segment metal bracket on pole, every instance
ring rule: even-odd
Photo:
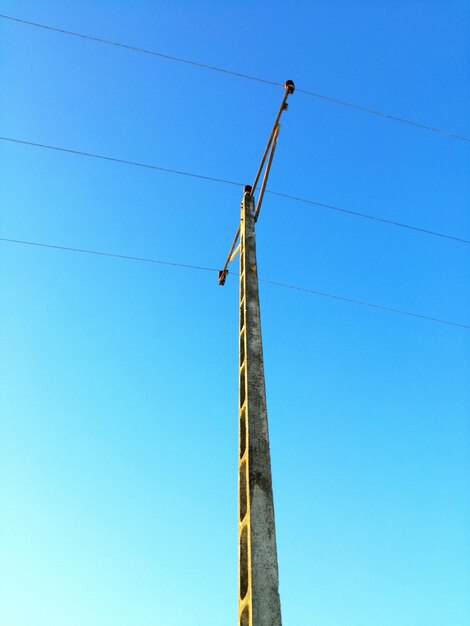
[[[252,188],[252,195],[255,191],[269,151],[273,142],[277,127],[278,127],[282,113],[288,108],[287,101],[288,95],[295,92],[295,86],[293,80],[288,80],[284,85],[285,93],[278,112],[274,123],[259,167]]]
[[[275,150],[280,129],[280,124],[278,123],[275,130],[272,141],[269,155],[266,167],[264,173],[259,195],[254,214],[254,221],[257,222],[259,214],[266,187]]]
[[[284,85],[285,93],[278,112],[265,149],[262,159],[252,186],[246,185],[244,188],[244,193],[249,193],[253,196],[260,178],[267,159],[268,159],[264,172],[259,197],[254,213],[255,222],[257,221],[265,191],[280,129],[280,119],[283,112],[288,109],[287,99],[289,95],[295,92],[295,86],[293,80],[288,80]],[[228,272],[228,265],[237,255],[239,248],[236,247],[240,233],[240,225],[239,225],[225,263],[223,269],[218,272],[218,279],[219,285],[224,286]]]
[[[233,252],[229,259],[229,262],[232,262],[236,257],[238,253],[239,255],[240,250],[240,242]]]
[[[238,240],[240,232],[240,226],[239,226],[230,249],[228,256],[223,269],[218,272],[218,279],[219,285],[224,286],[226,278],[229,272],[227,268],[229,263],[232,259],[232,255]]]

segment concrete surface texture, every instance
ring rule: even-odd
[[[281,612],[278,585],[278,569],[267,414],[262,343],[257,269],[254,212],[254,201],[249,192],[244,192],[241,208],[240,254],[240,343],[239,366],[239,593],[239,626],[281,626]]]

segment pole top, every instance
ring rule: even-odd
[[[244,194],[248,193],[249,194],[253,193],[252,192],[252,186],[250,185],[245,185],[244,188]]]
[[[290,94],[294,93],[295,89],[295,85],[293,81],[291,80],[287,80],[284,85],[285,88],[289,94]]]

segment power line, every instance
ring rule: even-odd
[[[58,28],[43,24],[6,15],[0,14],[0,18],[35,27],[72,36],[99,43],[121,48],[128,50],[153,56],[218,72],[258,82],[275,86],[283,86],[283,84],[273,81],[233,71],[196,61],[155,51],[110,40],[68,30]]]
[[[11,243],[19,244],[65,251],[106,257],[110,257],[124,260],[149,263],[195,270],[214,272],[218,272],[217,268],[211,268],[202,266],[186,264],[150,258],[133,256],[95,250],[56,245],[37,242],[4,238],[0,237],[0,241]]]
[[[0,18],[18,23],[35,27],[87,40],[120,48],[161,58],[168,60],[185,64],[265,84],[276,86],[283,86],[283,84],[275,81],[234,71],[208,64],[151,50],[85,34],[55,27],[3,14],[0,14]],[[416,127],[466,142],[470,142],[470,138],[465,136],[417,122],[381,111],[315,92],[310,90],[297,88],[296,92],[312,97],[384,118]]]
[[[260,279],[260,282],[283,288],[311,294],[322,297],[367,307],[424,320],[466,329],[470,331],[470,325],[425,315],[396,308],[381,305],[369,302],[293,285],[268,279]],[[185,264],[149,258],[126,255],[102,251],[64,246],[37,242],[0,237],[0,241],[10,243],[71,252],[107,257],[115,258],[127,261],[132,261],[149,263],[212,272],[219,272],[216,268]]]
[[[372,303],[365,301],[359,300],[302,287],[265,279],[261,279],[261,281],[269,284],[288,289],[294,290],[332,299],[381,310],[431,321],[467,329],[470,329],[470,325],[466,325],[460,323],[433,317],[396,308]]]
[[[313,205],[350,215],[402,228],[455,241],[466,244],[470,244],[470,240],[416,226],[384,218],[361,212],[343,208],[301,197],[268,190],[265,192],[267,193],[295,201]]]
[[[8,137],[0,136],[0,140],[17,144],[24,145],[92,158],[137,167],[194,178],[240,187],[242,183],[236,181],[203,175],[170,168],[161,167],[161,166],[82,151]],[[377,216],[340,207],[297,196],[270,190],[266,190],[266,193],[297,202],[316,206],[337,212],[374,221],[393,226],[462,243],[469,245],[470,240],[455,236],[384,218]]]
[[[33,142],[0,136],[0,140],[19,144],[42,148],[55,151],[103,160],[132,166],[185,176],[231,185],[240,186],[240,183],[233,181],[197,174],[175,169],[129,160],[82,151],[45,144]]]
[[[352,103],[332,97],[323,95],[312,91],[300,89],[296,89],[297,92],[350,108],[402,123],[406,124],[446,136],[468,142],[470,142],[470,138],[448,131],[434,127],[384,112],[360,105]]]

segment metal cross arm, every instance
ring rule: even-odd
[[[254,212],[254,221],[256,222],[258,218],[268,179],[275,150],[280,129],[280,124],[278,123],[275,128],[272,141],[270,146],[270,150],[268,160],[265,168],[257,203]]]
[[[264,172],[257,204],[254,210],[254,220],[257,221],[265,191],[275,150],[280,129],[280,119],[283,112],[288,108],[287,101],[288,95],[294,93],[295,87],[293,81],[289,80],[284,84],[285,90],[284,96],[279,109],[257,172],[254,182],[252,186],[245,186],[244,192],[253,196],[264,168]],[[236,247],[240,233],[240,225],[239,225],[225,263],[223,269],[219,271],[218,276],[219,285],[224,285],[228,272],[228,265],[236,256],[240,247]]]
[[[287,99],[290,94],[294,93],[295,87],[293,80],[288,80],[284,85],[285,89],[285,93],[279,109],[272,129],[259,167],[252,187],[252,195],[256,190],[257,185],[268,154],[273,143],[279,124],[282,113],[288,108]]]

